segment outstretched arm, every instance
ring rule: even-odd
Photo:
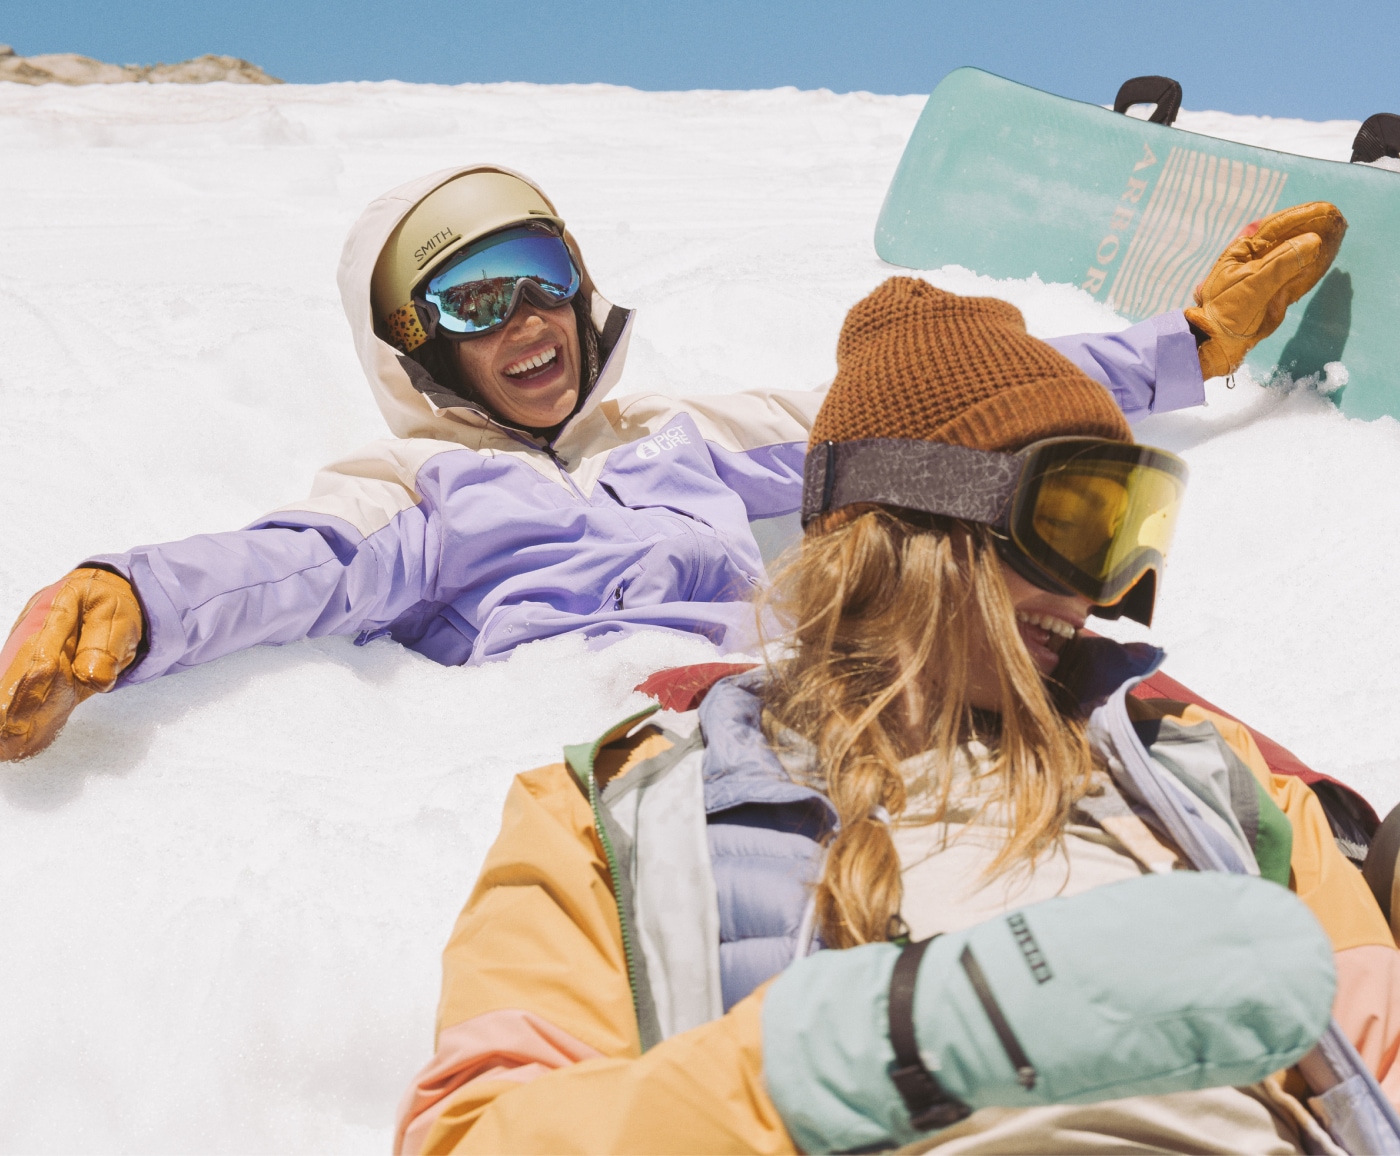
[[[421,600],[435,579],[438,562],[433,508],[413,488],[423,457],[441,444],[424,442],[413,460],[405,459],[399,443],[382,443],[319,474],[316,489],[300,510],[274,514],[241,531],[195,537],[95,558],[30,599],[0,653],[0,761],[32,756],[53,741],[75,707],[87,697],[123,683],[142,682],[258,644],[355,631],[387,623]]]
[[[1129,420],[1204,403],[1203,378],[1227,375],[1237,370],[1250,350],[1278,328],[1288,308],[1314,287],[1332,263],[1346,231],[1346,221],[1336,207],[1323,201],[1289,207],[1247,225],[1224,251],[1194,294],[1195,307],[1158,315],[1116,334],[1085,334],[1049,339],[1048,343],[1074,361],[1079,368],[1108,387]]]
[[[121,679],[126,685],[144,682],[262,644],[356,632],[390,620],[419,600],[428,579],[429,513],[415,507],[369,536],[342,519],[308,512],[272,517],[247,529],[143,547],[94,559],[125,576],[139,593],[147,618],[146,653]]]
[[[1156,316],[1117,333],[1089,333],[1047,339],[1047,343],[1073,361],[1081,370],[1107,387],[1130,422],[1136,422],[1150,414],[1201,405],[1205,400],[1204,383],[1196,340],[1182,311]]]
[[[1288,309],[1313,287],[1331,265],[1346,231],[1346,221],[1336,207],[1323,201],[1288,207],[1246,226],[1221,255],[1195,293],[1195,307],[1158,315],[1115,334],[1084,334],[1048,339],[1049,344],[1111,390],[1129,421],[1204,403],[1204,378],[1234,373],[1254,346],[1277,329]]]

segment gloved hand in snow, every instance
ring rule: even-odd
[[[0,762],[32,756],[53,741],[78,703],[95,693],[108,691],[135,657],[143,635],[142,610],[129,583],[117,574],[102,569],[80,568],[35,595],[24,608],[0,654]]]
[[[1180,872],[1109,884],[1071,898],[1054,899],[903,949],[890,943],[821,952],[794,963],[769,987],[762,1006],[765,1085],[793,1140],[806,1152],[855,1150],[906,1144],[984,1107],[1026,1108],[1057,1103],[1085,1103],[1255,1082],[1300,1060],[1316,1043],[1329,1023],[1336,982],[1329,939],[1300,899],[1278,884],[1249,876]]]
[[[1319,201],[1285,208],[1247,226],[1221,255],[1194,293],[1197,306],[1184,311],[1187,321],[1206,338],[1198,350],[1204,378],[1219,377],[1236,371],[1251,348],[1275,331],[1288,309],[1319,281],[1335,258],[1348,224],[1335,205]]]

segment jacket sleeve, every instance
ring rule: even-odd
[[[827,391],[823,388],[811,391],[755,391],[687,399],[686,406],[710,449],[718,474],[744,501],[751,521],[792,514],[801,508],[802,464],[810,429]],[[1195,340],[1181,311],[1156,316],[1117,333],[1091,333],[1046,339],[1048,344],[1072,360],[1082,371],[1108,388],[1130,422],[1152,414],[1204,404],[1204,386]]]
[[[1330,937],[1335,954],[1338,987],[1333,1016],[1372,1071],[1390,1101],[1400,1110],[1400,957],[1387,922],[1360,872],[1341,854],[1317,797],[1302,779],[1272,773],[1247,727],[1236,720],[1190,705],[1181,714],[1186,723],[1209,719],[1219,730],[1289,820],[1293,832],[1292,889],[1306,903]]]
[[[606,861],[586,798],[566,768],[560,764],[518,776],[507,798],[501,830],[445,950],[435,1056],[415,1080],[400,1105],[395,1152],[790,1152],[794,1149],[762,1082],[760,992],[720,1019],[669,1039],[642,1055],[621,928]]]
[[[433,495],[419,492],[418,472],[426,458],[449,448],[470,454],[457,445],[424,441],[422,445],[387,440],[318,473],[311,497],[294,508],[275,512],[239,531],[202,535],[89,559],[123,574],[134,586],[146,616],[145,654],[122,676],[123,685],[143,682],[259,644],[355,632],[386,625],[430,594],[441,558]]]
[[[1205,399],[1203,379],[1195,340],[1181,310],[1153,317],[1118,333],[1092,333],[1047,339],[1047,343],[1072,360],[1080,369],[1108,388],[1130,422],[1135,422],[1151,413],[1165,412],[1203,404]]]

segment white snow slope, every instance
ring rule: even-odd
[[[333,281],[341,240],[365,202],[403,179],[456,162],[499,161],[539,178],[571,224],[605,293],[641,311],[623,388],[711,394],[751,386],[812,387],[829,378],[844,310],[891,272],[872,252],[874,218],[923,98],[783,91],[650,94],[606,87],[392,85],[0,88],[0,615],[89,554],[240,525],[304,492],[317,466],[384,432],[353,354]],[[429,1052],[441,946],[495,830],[507,781],[642,704],[630,688],[655,668],[713,657],[704,641],[656,633],[592,654],[568,639],[533,645],[486,669],[445,669],[385,641],[358,649],[341,639],[259,650],[86,704],[50,752],[0,771],[0,1144],[4,1151],[385,1151],[397,1098]],[[1212,382],[1208,408],[1149,419],[1138,435],[1190,459],[1191,491],[1153,636],[1170,651],[1169,672],[1366,793],[1383,812],[1400,798],[1399,621],[1385,600],[1400,566],[1400,425],[1347,421],[1316,393],[1267,391],[1244,380],[1232,393]],[[1124,324],[1073,287],[981,279],[950,269],[930,276],[942,286],[1008,297],[1042,336]],[[1181,126],[1342,160],[1357,126],[1183,113]]]

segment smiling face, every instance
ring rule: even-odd
[[[462,381],[492,414],[506,422],[532,429],[548,429],[568,419],[578,401],[581,364],[576,316],[570,303],[545,310],[522,299],[504,326],[479,336],[452,343]]]
[[[1092,602],[1081,595],[1063,595],[1044,590],[1022,577],[998,558],[997,562],[1014,610],[1018,632],[1032,661],[1043,676],[1052,675],[1060,661],[1060,652],[1084,625]],[[969,701],[978,708],[994,711],[1002,709],[1001,695],[989,643],[982,638],[973,645],[970,664]]]

